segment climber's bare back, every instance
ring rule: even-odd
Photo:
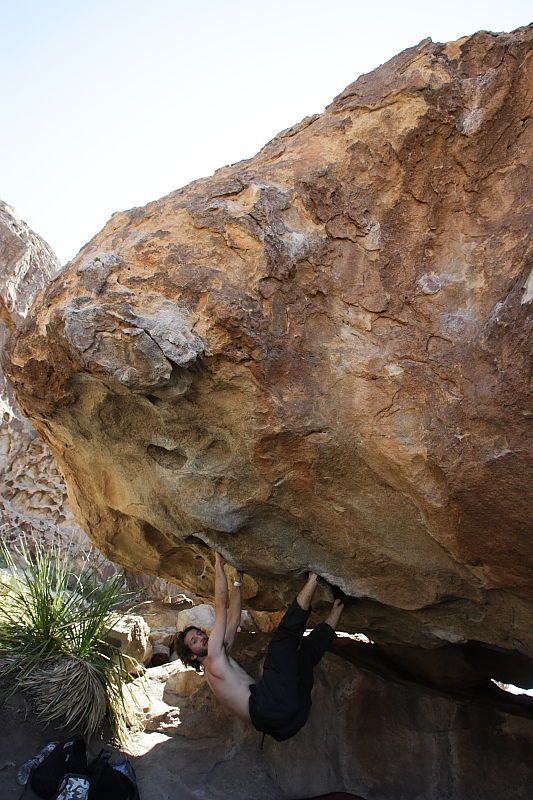
[[[215,657],[207,656],[203,661],[206,679],[215,697],[225,706],[235,713],[238,717],[244,721],[250,722],[249,708],[250,688],[254,681],[241,666],[222,649],[222,652]]]

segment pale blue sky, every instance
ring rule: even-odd
[[[251,156],[278,132],[308,115],[319,112],[349,83],[428,35],[435,41],[449,41],[479,30],[508,31],[530,22],[531,4],[522,0],[475,0],[364,2],[341,0],[247,0],[85,0],[0,0],[2,119],[0,127],[0,197],[49,242],[64,263],[103,226],[113,212],[142,205],[222,166]]]

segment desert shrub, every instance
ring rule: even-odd
[[[133,707],[127,684],[132,680],[127,670],[129,658],[106,640],[106,633],[118,616],[127,611],[135,598],[125,588],[123,578],[119,573],[102,582],[96,576],[89,562],[74,570],[70,566],[67,547],[56,545],[48,549],[32,542],[31,550],[24,542],[13,553],[0,541],[0,551],[6,567],[0,573],[0,677],[5,695],[21,689],[31,698],[36,712],[44,721],[90,737],[107,720],[115,737],[121,742],[126,737],[128,721],[132,719]]]

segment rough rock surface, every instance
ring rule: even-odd
[[[475,640],[495,649],[512,663],[517,653],[533,657],[531,472],[528,457],[527,341],[533,292],[528,249],[530,198],[528,111],[532,28],[505,34],[479,33],[444,45],[425,40],[347,87],[320,116],[308,118],[277,136],[252,159],[232,165],[146,206],[115,215],[53,283],[23,331],[12,337],[9,373],[19,401],[57,457],[78,519],[101,550],[123,565],[173,579],[207,600],[213,579],[209,548],[219,548],[230,562],[246,572],[244,594],[250,609],[281,609],[298,587],[301,573],[311,567],[351,594],[368,598],[345,615],[345,625],[391,647],[425,649]]]
[[[533,776],[527,761],[533,738],[533,718],[513,716],[482,702],[457,700],[401,680],[349,665],[335,654],[328,654],[317,669],[312,708],[307,726],[292,739],[279,744],[268,737],[260,750],[261,734],[233,717],[215,702],[205,682],[193,672],[193,690],[188,697],[175,695],[176,680],[191,673],[170,665],[148,671],[140,694],[148,698],[149,732],[139,738],[136,766],[142,792],[151,800],[182,799],[198,797],[267,800],[307,797],[333,791],[346,791],[377,800],[467,800],[505,797],[509,800],[525,800],[533,790]],[[255,677],[268,636],[239,634],[235,656]],[[155,785],[148,782],[159,766],[160,781]]]
[[[0,262],[2,266],[0,277],[0,318],[4,324],[11,328],[26,319],[29,309],[39,293],[45,288],[60,270],[60,263],[48,244],[17,217],[13,209],[0,199]]]
[[[48,544],[67,543],[72,560],[82,563],[88,556],[102,578],[116,572],[116,567],[95,551],[85,532],[75,520],[67,501],[67,488],[50,449],[29,421],[18,409],[0,364],[0,535],[10,548],[19,543],[21,538],[31,540],[33,536]],[[5,346],[9,333],[24,325],[31,305],[61,269],[58,259],[45,241],[28,227],[7,204],[0,200],[0,354]],[[131,589],[149,597],[161,597],[180,594],[175,585],[156,577],[130,572],[126,576]]]
[[[59,539],[75,541],[81,551],[88,549],[90,545],[84,532],[78,525],[68,507],[65,483],[49,448],[28,420],[17,409],[9,386],[0,367],[0,531],[6,542],[16,542],[22,533],[30,536],[36,533],[50,543]],[[22,221],[8,205],[0,200],[0,353],[4,347],[9,332],[24,324],[31,306],[35,299],[60,271],[60,264],[50,247]]]
[[[213,607],[207,604],[202,604],[179,612],[177,619],[177,628],[180,632],[190,625],[195,625],[203,629],[207,629],[211,630],[214,624],[214,611]]]
[[[127,663],[128,670],[134,673],[138,672],[138,664],[148,664],[152,658],[153,648],[150,638],[150,628],[143,618],[136,614],[128,614],[121,617],[106,634],[106,639],[121,650],[123,654],[134,660]]]

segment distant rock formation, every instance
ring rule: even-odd
[[[245,593],[249,607],[275,611],[295,593],[301,573],[311,567],[348,593],[366,598],[345,616],[345,624],[394,651],[407,670],[412,662],[403,648],[424,650],[476,641],[512,666],[517,656],[533,657],[531,472],[527,375],[531,304],[528,91],[532,28],[508,34],[479,33],[444,45],[425,40],[348,86],[325,111],[279,134],[253,158],[222,169],[142,208],[115,214],[33,306],[31,320],[11,338],[9,374],[21,406],[53,450],[68,485],[75,514],[97,546],[115,562],[167,578],[208,599],[212,590],[211,547],[246,572]]]
[[[0,199],[0,263],[2,267],[0,275],[0,319],[10,329],[26,319],[29,309],[39,293],[47,287],[60,270],[60,263],[48,244],[28,227],[26,223],[19,219],[12,208]]]
[[[23,533],[31,536],[36,532],[50,542],[59,538],[69,540],[73,538],[88,545],[86,535],[77,524],[68,508],[65,483],[56,465],[51,451],[27,419],[18,411],[9,386],[0,367],[0,533],[7,542],[16,542]],[[8,333],[25,324],[30,307],[40,292],[49,285],[60,270],[59,261],[47,243],[30,229],[5,202],[0,201],[0,352],[4,348]]]

